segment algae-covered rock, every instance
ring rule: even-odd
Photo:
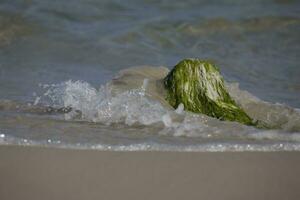
[[[167,101],[176,109],[181,102],[183,104],[186,110],[197,113],[201,113],[223,120],[236,121],[248,125],[254,125],[251,118],[237,105],[226,90],[224,85],[224,81],[217,67],[213,64],[211,62],[197,59],[184,59],[175,66],[164,79],[164,84],[167,91]]]

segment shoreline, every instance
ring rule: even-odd
[[[68,149],[45,147],[38,147],[7,145],[0,145],[0,199],[112,199],[236,199],[299,199],[300,195],[299,187],[300,183],[300,152],[179,152],[139,151],[135,152]]]

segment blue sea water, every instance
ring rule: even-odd
[[[0,143],[5,144],[38,145],[52,145],[57,147],[90,148],[113,150],[168,150],[191,151],[262,150],[300,150],[300,116],[299,112],[300,102],[300,2],[290,0],[218,1],[210,0],[164,1],[148,0],[75,0],[71,2],[66,0],[0,0]],[[268,115],[270,123],[280,123],[279,129],[273,130],[263,130],[210,120],[208,124],[184,112],[182,121],[166,123],[168,111],[155,102],[149,102],[145,99],[137,101],[136,97],[123,94],[117,97],[107,96],[105,88],[99,89],[112,79],[119,71],[134,66],[164,66],[170,69],[181,59],[191,57],[213,60],[219,67],[227,82],[239,82],[239,87],[232,85],[231,90],[234,96],[243,96],[240,103],[248,106],[248,100],[257,105],[249,110],[255,115],[262,115],[262,111]],[[56,100],[63,106],[67,106],[67,102],[87,115],[79,119],[57,112],[43,112],[43,106],[55,106]],[[108,107],[102,107],[103,102],[114,104],[108,118],[94,118],[95,110],[101,112]],[[50,90],[52,97],[47,99],[45,93]],[[125,103],[130,110],[122,110]],[[146,107],[146,112],[139,112]],[[63,96],[68,99],[57,99]],[[122,115],[115,114],[119,110]]]

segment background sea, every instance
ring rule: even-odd
[[[0,144],[36,145],[77,148],[91,148],[109,150],[221,151],[259,151],[300,150],[300,110],[300,54],[300,0],[254,0],[250,1],[216,0],[127,0],[0,0]],[[164,66],[170,69],[182,59],[192,57],[213,60],[219,67],[226,81],[240,84],[229,84],[231,94],[239,99],[240,104],[247,106],[249,102],[258,107],[251,107],[252,115],[263,115],[270,123],[278,124],[278,128],[273,130],[263,130],[240,125],[232,122],[219,122],[209,118],[195,116],[185,112],[177,114],[181,116],[181,120],[170,121],[169,117],[176,113],[166,109],[157,102],[150,101],[142,94],[134,94],[130,92],[112,97],[105,85],[121,70],[134,66]],[[64,113],[60,110],[48,109],[71,105],[85,114],[79,118]],[[108,109],[107,105],[111,105],[104,115],[103,110]]]

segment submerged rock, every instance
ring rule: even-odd
[[[225,88],[224,81],[217,67],[213,64],[211,62],[197,59],[184,59],[177,64],[164,79],[164,85],[167,91],[167,95],[166,99],[172,107],[177,108],[182,103],[185,109],[192,112],[205,114],[212,117],[222,120],[235,121],[248,125],[255,125],[252,119],[247,115],[243,109],[239,107],[231,97]]]

